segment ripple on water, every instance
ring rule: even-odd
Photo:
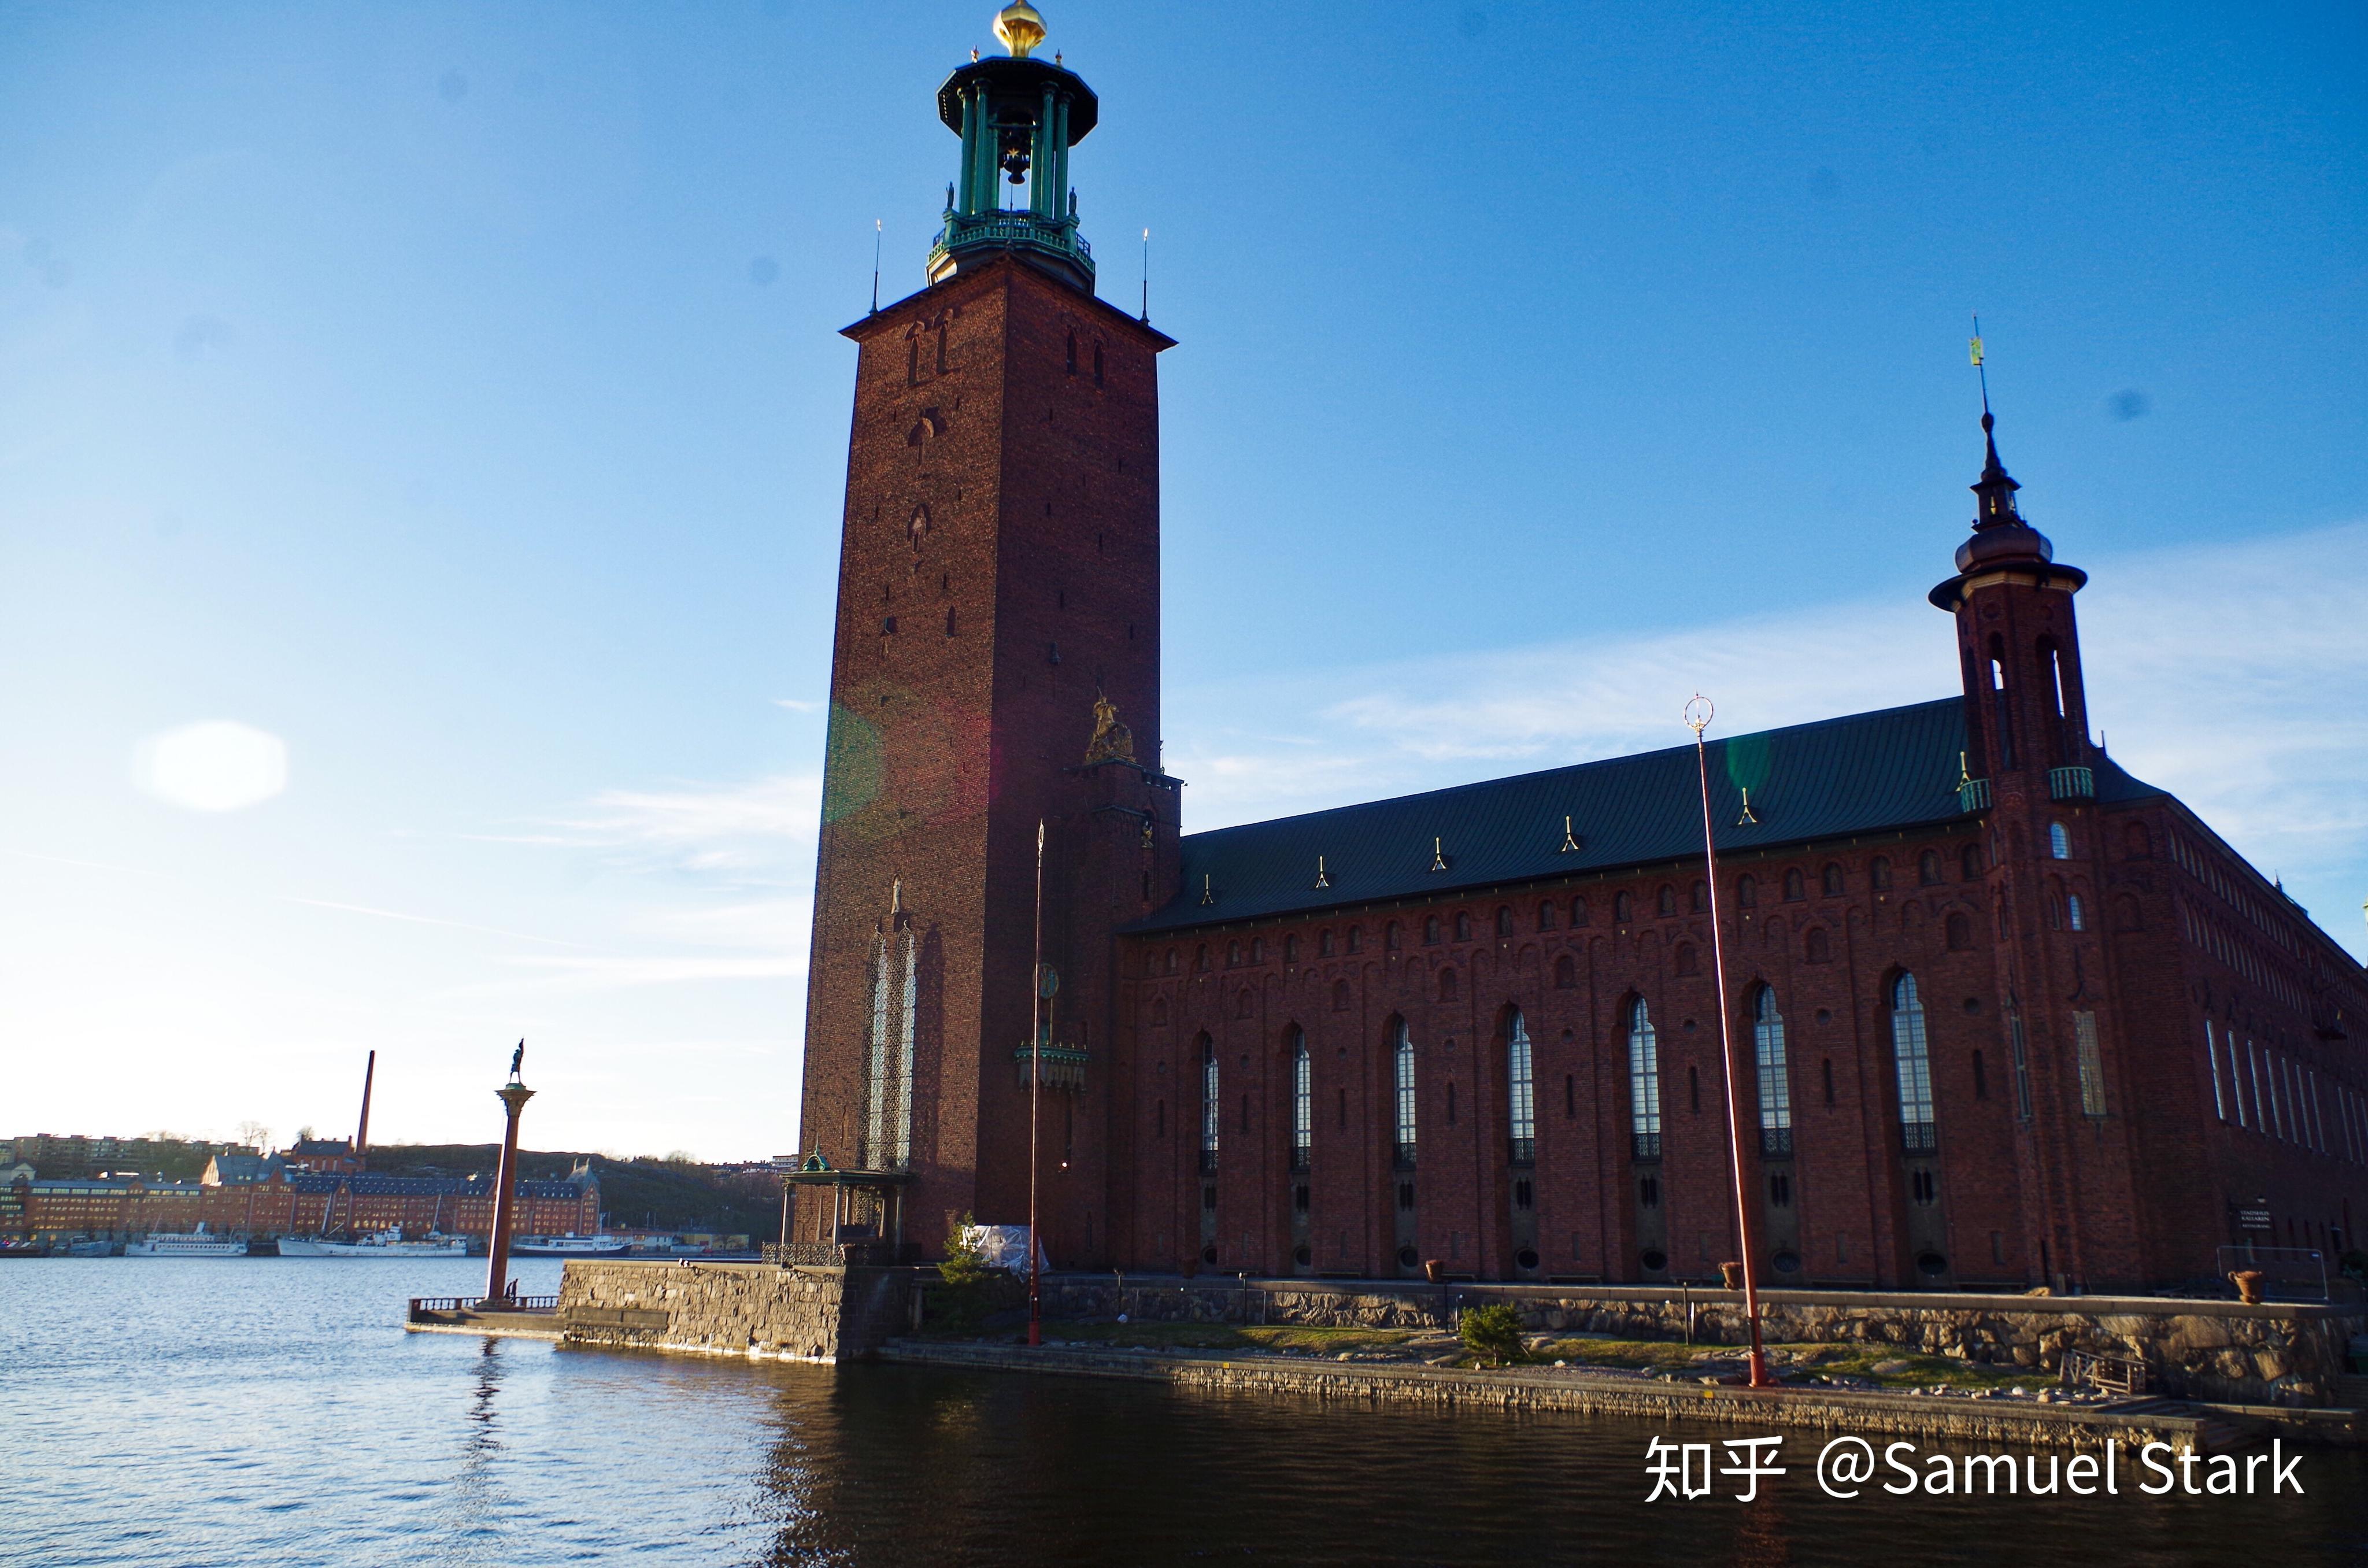
[[[2368,1462],[2354,1455],[2312,1452],[2309,1498],[2229,1504],[2061,1498],[1831,1502],[1801,1468],[1749,1508],[1722,1500],[1645,1507],[1644,1445],[1655,1434],[1713,1440],[1737,1435],[1556,1416],[1470,1415],[1199,1394],[1133,1383],[1023,1379],[905,1368],[813,1369],[557,1351],[545,1344],[402,1334],[403,1299],[467,1291],[483,1266],[448,1260],[105,1260],[14,1262],[0,1269],[0,1421],[11,1459],[0,1502],[0,1561],[46,1564],[541,1564],[635,1558],[662,1563],[1159,1562],[1235,1557],[1312,1563],[1687,1560],[1750,1563],[1827,1561],[2190,1562],[2201,1559],[2317,1561],[2367,1541]],[[528,1290],[555,1288],[555,1261],[520,1267]],[[1794,1433],[1785,1461],[1805,1466],[1818,1439]]]

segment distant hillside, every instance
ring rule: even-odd
[[[771,1239],[779,1226],[780,1178],[762,1172],[743,1174],[725,1168],[643,1156],[622,1162],[597,1154],[520,1150],[520,1175],[527,1179],[565,1178],[579,1160],[589,1158],[599,1183],[606,1222],[617,1226],[686,1232],[746,1233],[757,1240]],[[371,1171],[392,1175],[491,1176],[498,1166],[499,1146],[486,1145],[373,1144],[367,1158]]]

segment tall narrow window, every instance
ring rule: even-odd
[[[2071,858],[2068,831],[2063,823],[2050,823],[2048,831],[2051,858],[2063,860]]]
[[[892,1033],[890,1002],[892,984],[890,955],[885,937],[875,939],[871,958],[871,1013],[865,1088],[866,1112],[865,1139],[860,1156],[866,1165],[885,1165]]]
[[[1212,1174],[1217,1170],[1222,1117],[1218,1057],[1212,1041],[1205,1034],[1201,1040],[1202,1104],[1201,1147],[1201,1162],[1203,1174]]]
[[[1395,1027],[1392,1048],[1394,1085],[1395,1162],[1400,1168],[1412,1168],[1417,1159],[1417,1089],[1415,1048],[1408,1024],[1401,1018]]]
[[[1292,1092],[1292,1100],[1291,1168],[1296,1172],[1305,1172],[1311,1167],[1313,1114],[1312,1065],[1304,1032],[1293,1028],[1291,1053]]]
[[[1508,1013],[1507,1053],[1508,1066],[1508,1154],[1510,1163],[1520,1165],[1533,1164],[1535,1156],[1532,1049],[1521,1012],[1517,1007]]]
[[[1763,1154],[1790,1155],[1793,1149],[1784,1025],[1772,987],[1762,984],[1755,994],[1753,1006],[1760,1138]]]
[[[1996,726],[1998,733],[1998,754],[1999,766],[2002,770],[2014,768],[2015,763],[2011,718],[2003,662],[2003,639],[1994,636],[1991,640],[1989,668]]]
[[[902,1170],[910,1166],[917,1005],[919,985],[916,940],[908,931],[901,945],[903,980],[896,1031],[897,1048],[893,1168]]]
[[[1902,973],[1894,983],[1892,999],[1892,1028],[1903,1143],[1909,1152],[1930,1152],[1937,1147],[1925,1013],[1912,973]]]
[[[2082,1114],[2087,1118],[2100,1119],[2107,1115],[2105,1090],[2097,1028],[2094,1012],[2083,1010],[2074,1014],[2077,1067],[2082,1104]]]
[[[2085,904],[2080,895],[2077,893],[2069,893],[2066,899],[2067,924],[2072,931],[2078,932],[2087,930]]]
[[[1632,1097],[1632,1132],[1634,1156],[1639,1159],[1658,1159],[1661,1153],[1661,1109],[1656,1032],[1650,1020],[1646,1002],[1639,996],[1631,1003],[1627,1023],[1627,1034]]]
[[[2026,1035],[2016,995],[2010,990],[2008,1006],[2008,1030],[2018,1119],[2029,1121],[2033,1111],[2028,1065]]]

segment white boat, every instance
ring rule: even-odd
[[[195,1233],[152,1234],[143,1240],[128,1243],[123,1250],[126,1256],[190,1257],[224,1257],[247,1256],[248,1244],[245,1240],[208,1233],[202,1221]]]
[[[420,1240],[404,1240],[400,1228],[390,1228],[349,1242],[284,1236],[278,1243],[280,1256],[294,1257],[390,1257],[466,1256],[468,1238],[433,1233]]]
[[[575,1256],[617,1256],[627,1252],[631,1244],[623,1239],[602,1234],[580,1236],[571,1233],[562,1236],[523,1236],[514,1240],[511,1249],[514,1255]]]

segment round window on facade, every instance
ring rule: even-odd
[[[1204,1246],[1201,1255],[1201,1260],[1204,1265],[1214,1266],[1217,1261],[1217,1250],[1214,1244]]]
[[[1533,1249],[1524,1248],[1516,1253],[1515,1261],[1519,1268],[1527,1271],[1533,1271],[1539,1267],[1540,1259],[1538,1253]]]
[[[1789,1250],[1777,1252],[1772,1260],[1773,1266],[1779,1273],[1790,1275],[1800,1271],[1801,1260],[1798,1255]]]
[[[1644,1268],[1648,1272],[1659,1272],[1666,1268],[1668,1262],[1667,1254],[1656,1249],[1648,1249],[1641,1254],[1640,1261]]]
[[[1417,1252],[1412,1245],[1400,1247],[1397,1256],[1397,1260],[1400,1267],[1412,1268],[1417,1266],[1419,1260]]]
[[[1307,1267],[1312,1262],[1312,1252],[1309,1246],[1302,1245],[1295,1249],[1293,1256],[1295,1264],[1300,1267]]]
[[[1939,1278],[1947,1272],[1948,1265],[1945,1256],[1936,1252],[1928,1251],[1919,1255],[1917,1259],[1917,1266],[1920,1272],[1929,1277]]]

